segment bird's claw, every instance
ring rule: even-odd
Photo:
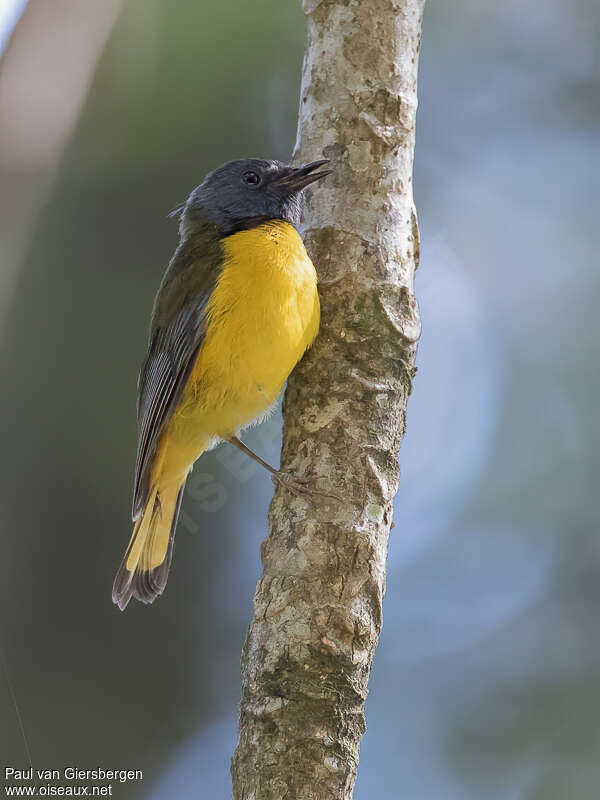
[[[272,473],[272,479],[274,483],[279,485],[295,494],[319,496],[334,499],[339,502],[343,502],[341,497],[330,492],[326,492],[315,488],[311,479],[294,476],[282,471]]]

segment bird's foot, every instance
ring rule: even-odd
[[[301,495],[314,496],[319,496],[334,499],[341,503],[345,502],[341,497],[335,494],[317,489],[310,485],[313,482],[308,479],[296,477],[287,472],[276,469],[257,455],[235,436],[231,436],[228,441],[268,471],[271,475],[273,481],[293,493]]]
[[[301,495],[316,496],[334,499],[341,503],[343,501],[341,497],[336,494],[315,488],[314,483],[311,479],[296,477],[287,472],[279,470],[270,473],[274,483],[279,485],[295,494]]]

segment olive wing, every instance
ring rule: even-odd
[[[132,515],[134,522],[144,507],[150,491],[150,475],[160,435],[173,414],[194,364],[205,335],[206,327],[206,306],[216,284],[220,268],[220,248],[217,243],[204,241],[203,247],[198,247],[198,242],[189,250],[180,246],[163,280],[155,301],[148,354],[141,368],[138,381],[137,413],[138,421],[138,446],[135,471]]]

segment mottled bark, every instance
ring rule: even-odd
[[[387,543],[399,474],[398,453],[405,428],[405,411],[413,374],[420,319],[412,289],[418,258],[418,230],[412,195],[412,167],[415,129],[417,68],[423,0],[303,0],[308,26],[295,161],[330,157],[334,174],[315,187],[305,222],[305,241],[319,273],[323,323],[316,343],[289,380],[284,405],[283,468],[343,497],[345,501],[297,495],[278,487],[269,511],[270,531],[262,549],[264,571],[256,590],[253,618],[242,655],[243,686],[238,747],[231,764],[235,800],[350,800],[355,780],[369,673],[382,622]]]

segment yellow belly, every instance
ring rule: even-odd
[[[316,274],[299,235],[291,224],[280,221],[272,221],[247,231],[241,231],[223,239],[224,267],[207,306],[207,332],[195,364],[178,406],[161,438],[157,465],[165,478],[187,469],[215,438],[228,438],[257,418],[275,402],[287,377],[316,336],[319,324],[319,305]]]

